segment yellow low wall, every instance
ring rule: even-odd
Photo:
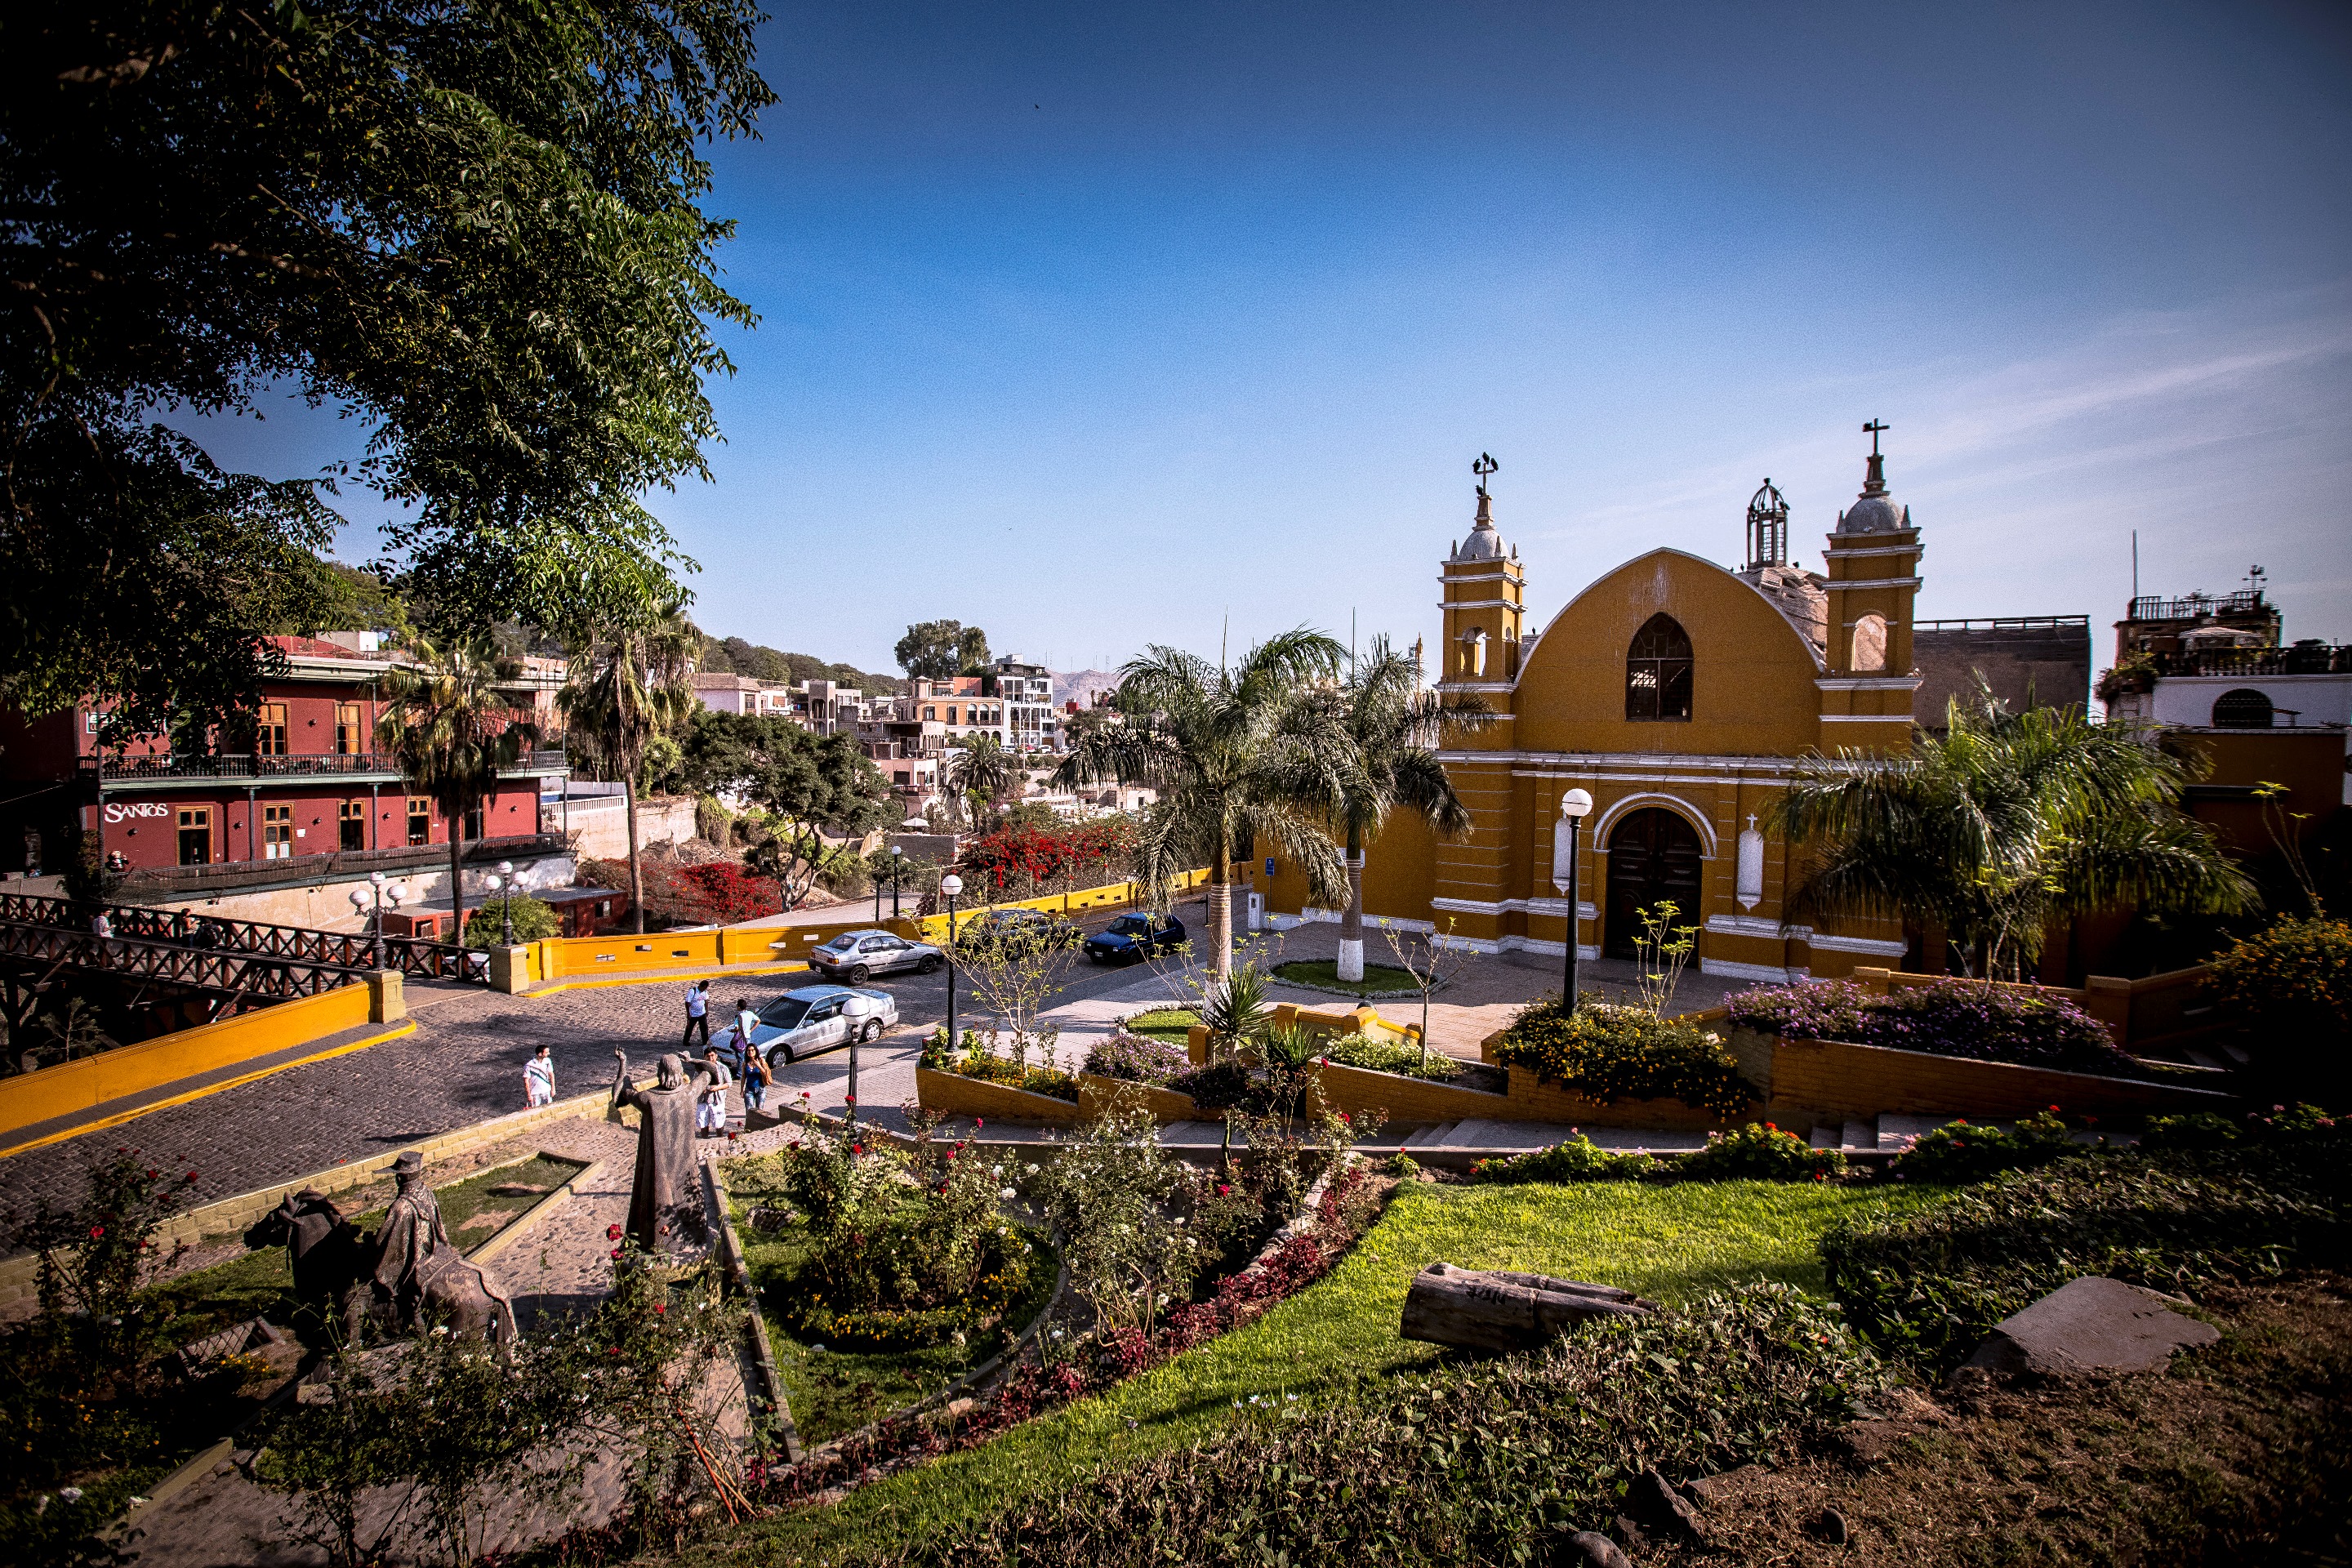
[[[924,1110],[944,1115],[982,1118],[1015,1125],[1074,1126],[1083,1118],[1079,1104],[919,1066],[915,1070],[919,1102]]]
[[[0,1080],[0,1142],[22,1127],[91,1109],[109,1100],[141,1094],[185,1079],[265,1057],[371,1021],[371,987],[354,983],[310,997],[290,1001],[75,1061]]]
[[[1134,907],[1142,897],[1142,884],[1130,880],[1027,900],[994,902],[980,901],[961,905],[956,918],[959,931],[971,918],[987,910],[1029,909],[1064,915]],[[914,918],[901,922],[902,933],[917,940],[937,942],[947,939],[949,921],[945,914]],[[1208,877],[1205,868],[1180,874],[1171,879],[1171,887],[1180,893],[1202,885]]]
[[[1081,1072],[1079,1110],[1083,1119],[1099,1118],[1119,1096],[1140,1097],[1140,1102],[1161,1124],[1216,1118],[1217,1113],[1202,1113],[1189,1097],[1166,1088],[1118,1079]]]

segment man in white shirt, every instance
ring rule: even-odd
[[[725,1133],[727,1124],[727,1090],[733,1080],[714,1046],[705,1048],[704,1059],[709,1072],[697,1101],[697,1135]]]
[[[706,979],[690,986],[686,995],[686,1026],[680,1047],[681,1055],[691,1051],[698,1029],[703,1046],[707,1048],[710,1042],[708,1011],[708,994],[710,983]]]
[[[528,1104],[533,1108],[551,1104],[555,1098],[551,1061],[549,1047],[541,1044],[525,1068],[524,1075]]]

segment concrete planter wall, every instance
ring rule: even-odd
[[[1084,1117],[1079,1104],[919,1065],[916,1073],[918,1101],[927,1110],[946,1115],[981,1118],[1013,1125],[1074,1126]]]
[[[1729,1043],[1743,1077],[1764,1096],[1766,1114],[1797,1121],[1802,1113],[1862,1118],[1885,1113],[2009,1120],[2057,1105],[2069,1114],[2122,1119],[2202,1110],[2229,1111],[2234,1098],[2212,1090],[1832,1041],[1789,1039],[1737,1027]]]
[[[1079,1110],[1082,1120],[1098,1117],[1119,1095],[1140,1095],[1143,1105],[1162,1124],[1215,1118],[1213,1113],[1202,1113],[1190,1097],[1169,1089],[1081,1072]]]

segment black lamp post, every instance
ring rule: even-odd
[[[888,863],[892,904],[892,918],[894,921],[900,918],[899,895],[900,883],[905,869],[902,848],[893,844],[888,850],[891,858]]]
[[[1580,900],[1578,873],[1580,823],[1592,808],[1592,795],[1581,788],[1572,788],[1563,795],[1560,805],[1561,817],[1555,829],[1553,881],[1567,902],[1563,997],[1564,1016],[1572,1016],[1579,1003]]]
[[[498,873],[503,883],[504,890],[501,901],[502,929],[502,946],[509,947],[513,946],[511,918],[511,894],[513,883],[513,868],[510,862],[502,860],[498,867]]]
[[[956,1027],[956,967],[955,952],[957,899],[962,889],[961,879],[951,872],[941,879],[940,889],[948,904],[950,925],[946,947],[947,974],[946,1021],[948,1048],[952,1053],[959,1042]]]

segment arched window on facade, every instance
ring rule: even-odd
[[[2214,700],[2210,721],[2214,727],[2260,729],[2273,727],[2274,708],[2268,696],[2261,690],[2251,689],[2236,689],[2224,693]]]
[[[1637,721],[1687,721],[1691,718],[1692,650],[1686,633],[1674,618],[1661,612],[1645,623],[1632,642],[1627,658],[1626,718]]]
[[[1472,679],[1483,679],[1486,673],[1487,635],[1484,629],[1475,629],[1466,635],[1463,640],[1462,668],[1464,675]]]
[[[1887,626],[1884,617],[1874,613],[1861,616],[1853,628],[1852,668],[1855,672],[1865,673],[1884,671],[1886,667]]]

